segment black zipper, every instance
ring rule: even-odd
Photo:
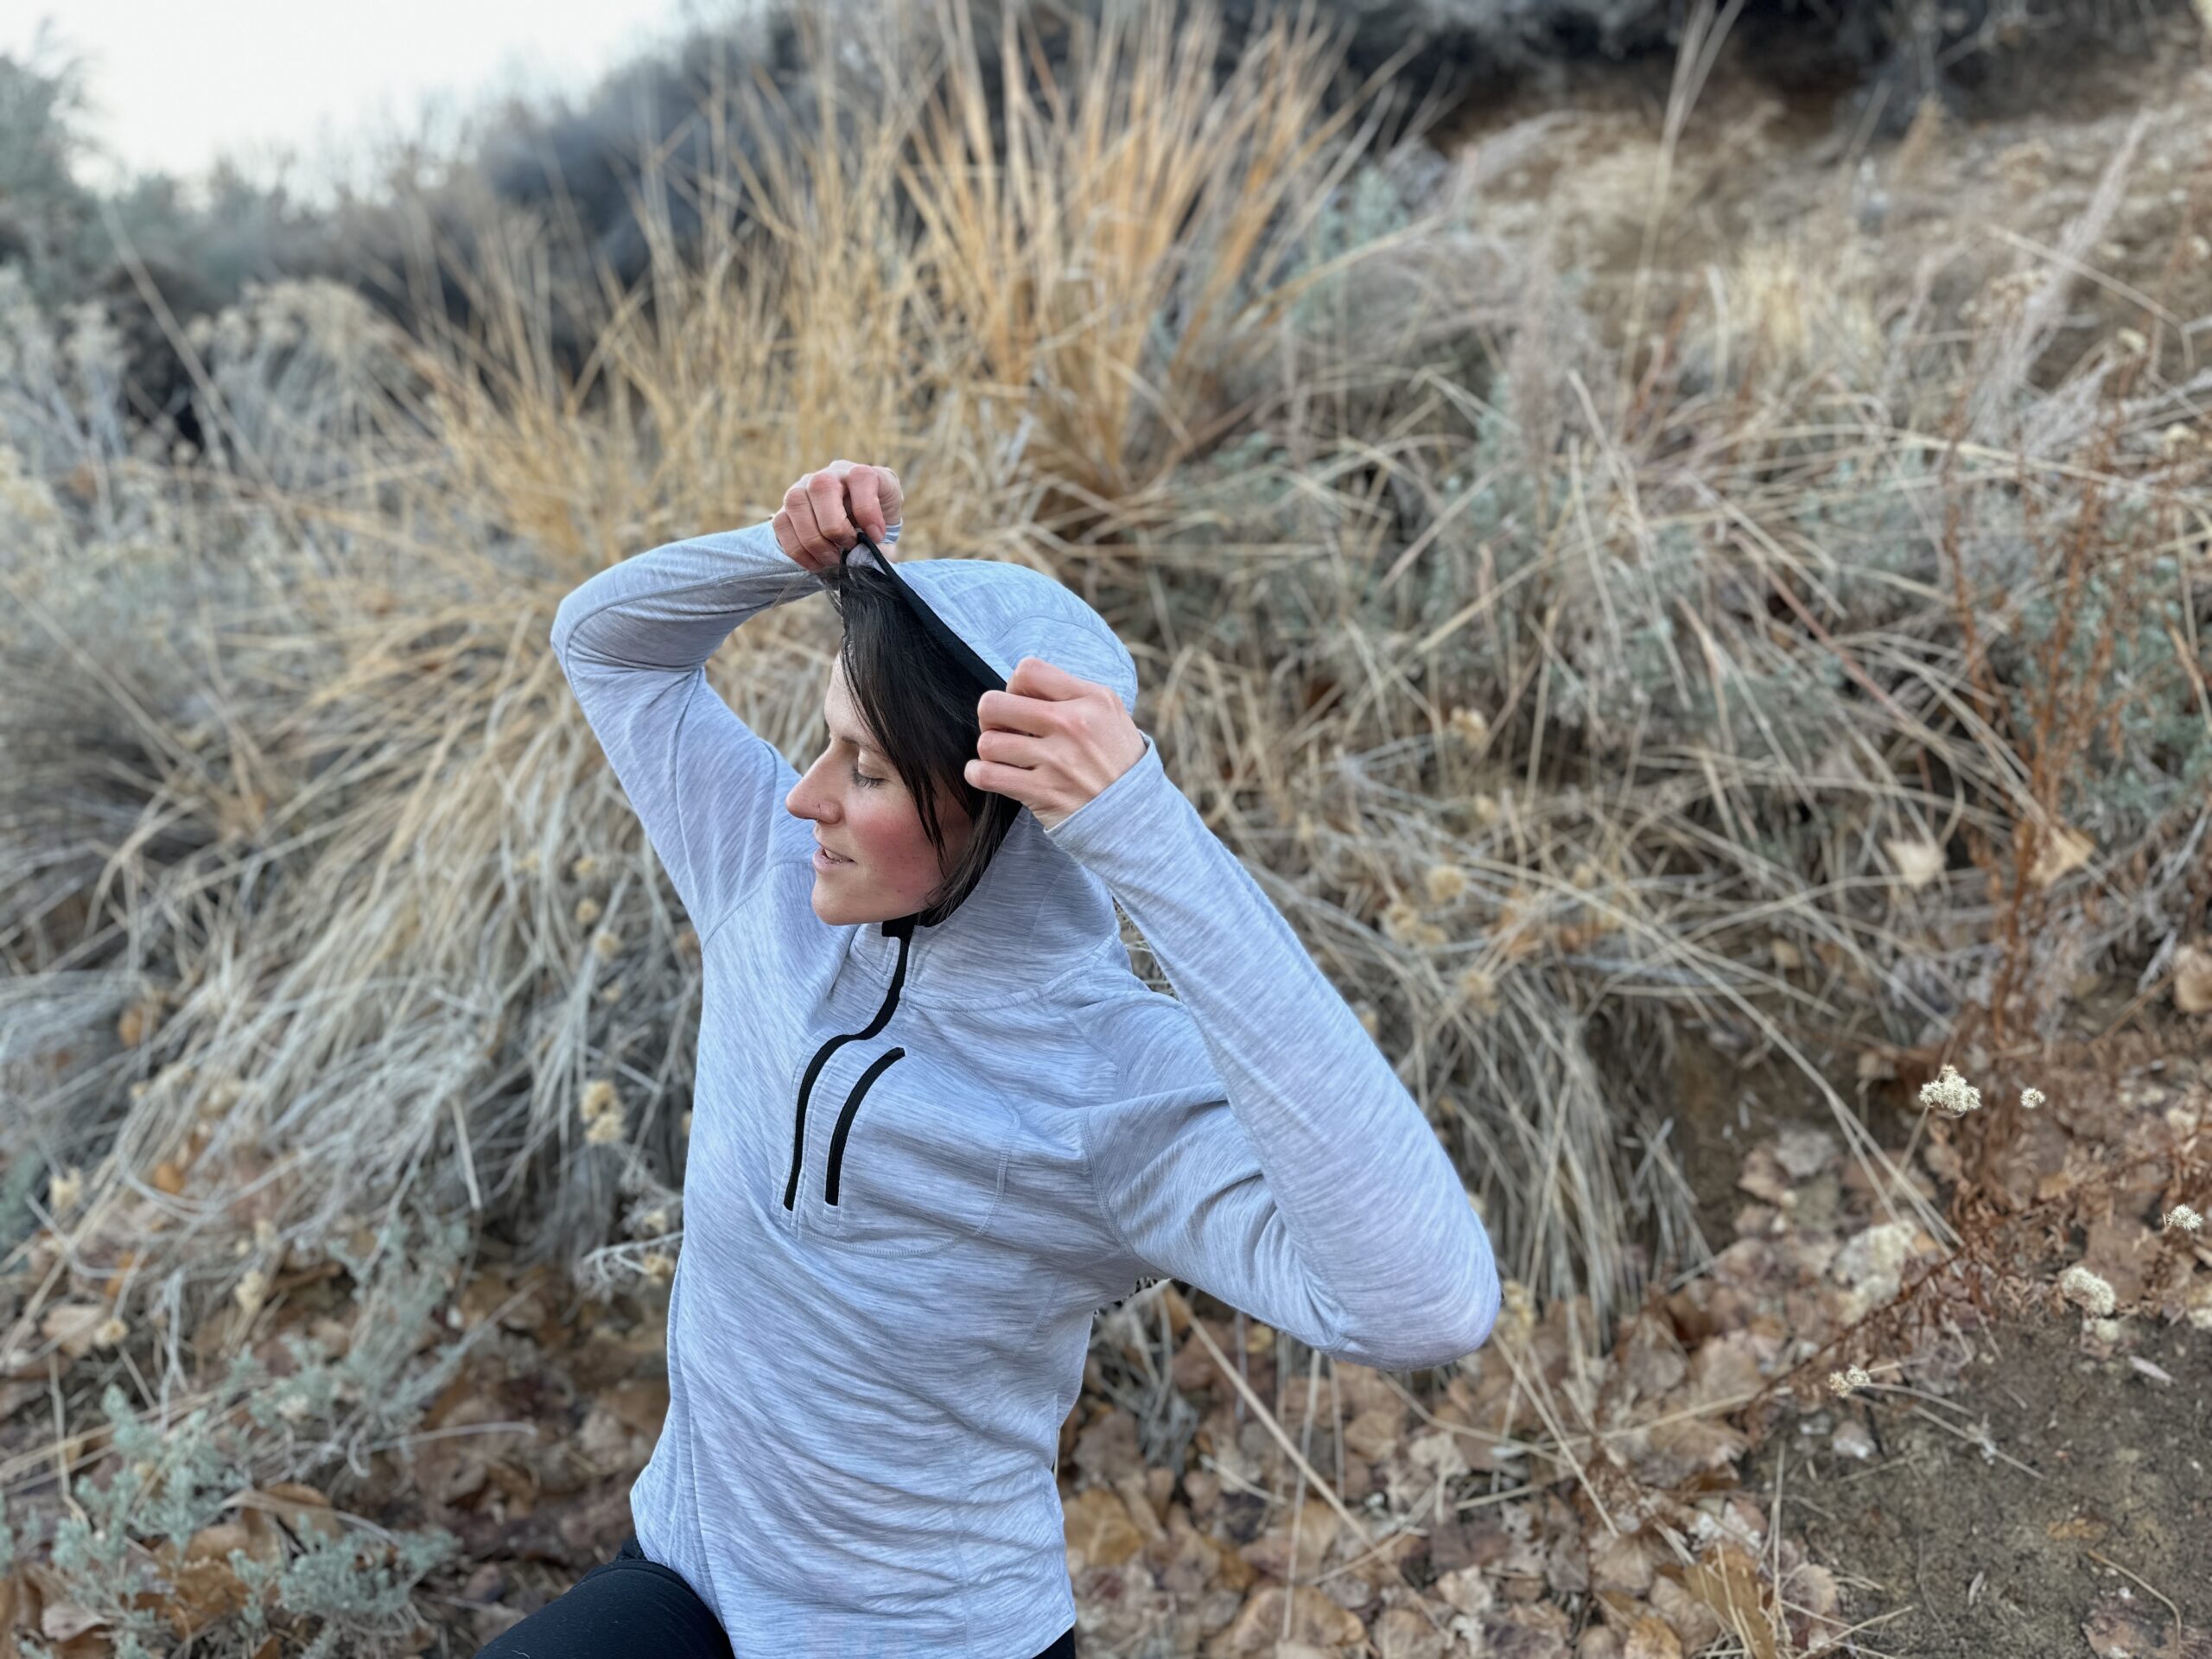
[[[868,1026],[861,1032],[838,1034],[827,1040],[811,1058],[803,1078],[796,1105],[793,1154],[783,1202],[786,1210],[793,1209],[803,1158],[805,1115],[813,1084],[830,1056],[844,1043],[872,1038],[881,1031],[895,1010],[904,979],[915,917],[910,916],[882,923],[883,931],[899,939],[899,957],[885,1000]],[[860,1098],[882,1069],[905,1052],[897,1049],[874,1063],[856,1084],[842,1109],[833,1135],[830,1167],[824,1192],[829,1202],[835,1202],[836,1168],[851,1118]]]
[[[824,1202],[830,1205],[837,1205],[840,1168],[851,1123],[861,1100],[877,1077],[904,1054],[904,1048],[893,1048],[875,1060],[861,1076],[843,1106],[833,1131],[824,1188]]]

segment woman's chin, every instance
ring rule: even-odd
[[[881,918],[879,909],[872,909],[865,900],[857,901],[851,896],[839,892],[836,878],[817,872],[810,896],[811,906],[818,919],[830,925],[848,925]]]

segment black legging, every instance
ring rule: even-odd
[[[588,1571],[569,1590],[502,1632],[478,1651],[477,1659],[609,1659],[634,1653],[652,1654],[658,1659],[733,1659],[731,1643],[712,1611],[676,1570],[646,1559],[633,1532],[626,1537],[616,1557]],[[1072,1626],[1035,1659],[1077,1659]]]

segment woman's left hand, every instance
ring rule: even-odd
[[[1106,685],[1087,681],[1035,657],[1023,657],[1016,665],[1005,690],[983,692],[977,706],[981,724],[976,758],[966,763],[965,779],[976,787],[1010,797],[1028,807],[1044,827],[1051,830],[1104,790],[1143,756],[1145,740],[1116,692]]]

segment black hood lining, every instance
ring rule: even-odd
[[[1007,681],[939,616],[899,573],[897,566],[863,531],[855,531],[860,544],[874,553],[895,588],[926,632],[979,679],[993,689],[1006,690]],[[849,551],[841,557],[841,563],[849,558]]]

